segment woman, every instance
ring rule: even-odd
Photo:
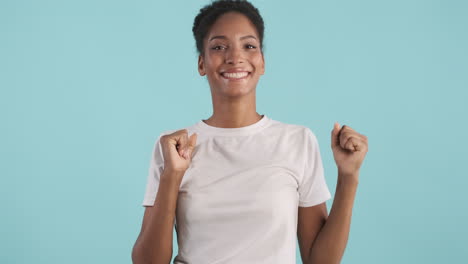
[[[213,116],[183,129],[166,131],[160,135],[154,146],[143,205],[146,206],[141,231],[133,249],[132,258],[134,263],[169,263],[172,257],[172,248],[174,219],[179,250],[174,263],[206,264],[217,263],[271,263],[291,264],[296,263],[296,233],[303,263],[339,263],[345,250],[360,167],[367,150],[367,137],[346,126],[340,127],[336,122],[332,131],[332,149],[338,169],[338,182],[334,201],[329,217],[325,201],[331,198],[324,176],[318,141],[313,132],[305,126],[283,123],[257,113],[255,91],[258,80],[266,71],[262,48],[264,25],[258,10],[247,1],[216,1],[202,8],[195,19],[193,30],[199,54],[198,69],[201,76],[207,76],[211,91],[213,106]]]

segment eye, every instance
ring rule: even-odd
[[[210,49],[215,50],[220,50],[225,49],[225,47],[220,45],[215,45],[217,46],[214,46]]]
[[[247,44],[245,47],[248,49],[254,49],[257,47],[250,44]]]

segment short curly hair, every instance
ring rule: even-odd
[[[238,12],[246,16],[252,23],[255,27],[259,36],[260,46],[260,50],[263,50],[264,26],[264,22],[258,9],[246,0],[216,0],[200,9],[199,13],[195,18],[192,30],[196,43],[197,50],[200,55],[204,55],[204,44],[203,42],[211,27],[221,15],[233,11]]]

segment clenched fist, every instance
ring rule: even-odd
[[[189,138],[187,129],[182,129],[170,134],[161,136],[160,140],[162,148],[164,159],[164,170],[170,170],[176,172],[185,172],[188,168],[191,162],[193,150],[196,144],[197,134],[193,133]]]
[[[335,161],[338,168],[339,174],[345,177],[355,177],[352,179],[345,179],[348,180],[353,180],[358,181],[358,176],[360,167],[368,150],[368,140],[366,136],[357,132],[349,126],[344,125],[340,128],[339,123],[335,123],[331,135],[331,145]]]

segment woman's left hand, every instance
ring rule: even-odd
[[[358,181],[359,170],[366,154],[368,150],[368,141],[366,136],[357,132],[347,125],[343,125],[340,129],[340,125],[336,122],[332,131],[331,145],[335,161],[337,165],[339,174],[343,177],[351,177],[354,179],[341,179],[344,180],[351,180]]]

